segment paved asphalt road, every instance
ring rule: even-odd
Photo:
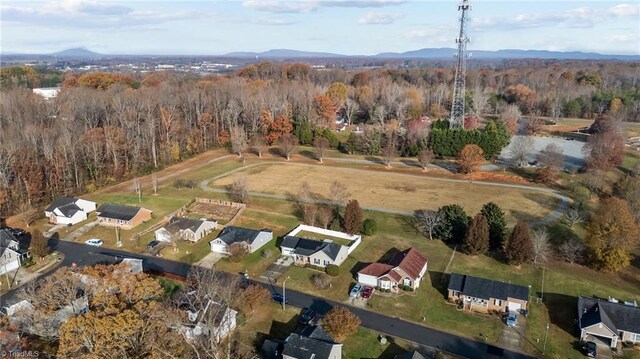
[[[399,319],[386,316],[354,307],[348,308],[360,317],[363,327],[382,333],[469,358],[496,358],[523,359],[532,357],[524,354],[510,351],[469,339],[460,337]],[[186,276],[191,268],[189,264],[164,259],[157,257],[149,257],[118,250],[87,246],[81,243],[68,242],[51,239],[49,243],[52,248],[65,254],[65,258],[61,265],[69,266],[75,263],[79,266],[101,264],[112,264],[118,262],[125,257],[143,259],[143,266],[145,271],[154,271]],[[291,290],[287,290],[286,297],[288,304],[301,308],[306,307],[314,309],[318,314],[323,314],[339,303]],[[15,290],[0,297],[0,307],[12,304],[16,301]],[[282,288],[270,286],[264,283],[251,281],[256,284],[267,286],[270,290],[281,293]]]

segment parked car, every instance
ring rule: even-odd
[[[362,285],[360,283],[356,283],[354,287],[351,290],[349,296],[352,297],[358,297],[362,289]]]
[[[279,303],[288,303],[288,300],[285,301],[285,298],[281,295],[276,293],[272,295],[272,300]]]
[[[157,246],[161,242],[154,240],[153,240],[148,243],[147,248],[151,249]]]
[[[513,311],[509,312],[507,317],[506,320],[506,324],[509,326],[516,326],[517,322],[517,313]]]
[[[595,358],[597,355],[597,346],[595,342],[590,341],[585,343],[584,342],[583,350],[584,354],[588,357]]]
[[[87,245],[93,246],[100,247],[103,245],[103,241],[101,239],[97,239],[93,238],[95,239],[90,239],[86,241],[85,242],[86,246]]]
[[[27,233],[22,229],[18,228],[10,228],[9,230],[13,235],[17,236],[21,236]]]
[[[369,299],[371,296],[374,290],[372,287],[366,286],[365,286],[362,292],[362,298],[365,299]]]
[[[249,274],[245,272],[241,272],[243,273],[240,273],[240,276],[245,280],[249,280]]]
[[[304,325],[308,324],[312,321],[315,316],[316,312],[309,308],[303,308],[299,319],[299,323]]]

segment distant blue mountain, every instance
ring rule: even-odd
[[[69,49],[58,52],[51,54],[51,55],[63,58],[89,59],[94,59],[98,58],[103,57],[103,55],[89,50],[85,48],[72,48],[74,49]]]
[[[453,48],[425,48],[421,49],[399,53],[393,52],[386,52],[370,56],[358,55],[348,55],[320,52],[311,52],[283,49],[270,50],[265,52],[235,52],[223,55],[227,57],[248,58],[259,58],[272,59],[277,58],[284,59],[307,58],[346,58],[351,57],[385,59],[448,59],[453,58],[457,50]],[[569,52],[538,50],[528,50],[506,49],[504,50],[491,51],[481,50],[470,50],[471,58],[484,59],[557,59],[566,60],[570,59],[581,60],[587,59],[600,60],[640,60],[640,55],[611,55],[588,52],[581,52],[577,51]]]

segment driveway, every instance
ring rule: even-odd
[[[62,239],[68,241],[74,241],[79,237],[88,232],[92,229],[98,225],[98,220],[95,220],[82,226],[74,231],[63,237]]]
[[[216,252],[212,252],[208,254],[198,262],[194,263],[194,265],[200,266],[206,268],[213,268],[216,263],[225,255]]]
[[[293,259],[288,256],[281,256],[264,271],[260,276],[260,280],[265,281],[269,283],[277,283],[277,280],[292,263],[293,265]]]
[[[516,326],[512,327],[507,325],[503,321],[503,325],[498,344],[502,347],[514,351],[523,351],[525,330],[526,326],[526,318],[522,315],[518,314]]]
[[[602,359],[611,359],[613,358],[613,354],[612,350],[607,343],[604,342],[600,339],[591,335],[587,335],[585,339],[585,341],[591,341],[595,343],[596,343],[597,349],[596,348],[597,354],[597,358]]]

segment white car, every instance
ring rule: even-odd
[[[98,247],[100,247],[103,245],[103,241],[100,239],[90,239],[84,242],[86,243],[84,244]]]

